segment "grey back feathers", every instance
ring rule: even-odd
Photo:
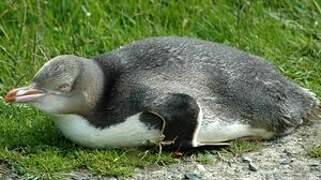
[[[282,134],[302,123],[308,112],[317,106],[316,99],[314,95],[305,90],[283,76],[269,63],[260,58],[227,46],[200,40],[175,37],[162,37],[158,38],[151,38],[135,42],[106,54],[94,58],[105,69],[111,68],[105,66],[117,67],[112,69],[118,69],[109,92],[114,95],[105,98],[110,104],[104,104],[112,109],[122,108],[120,114],[130,114],[142,110],[143,102],[171,92],[187,94],[196,99],[203,107],[205,119],[214,119],[227,122],[240,121],[258,128],[264,128]]]

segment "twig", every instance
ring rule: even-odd
[[[146,157],[150,150],[146,150],[144,153],[145,154],[141,157],[141,161],[142,160]]]

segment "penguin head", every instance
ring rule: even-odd
[[[82,59],[78,57],[70,55],[65,55],[63,56],[59,56],[52,59],[43,65],[43,66],[36,74],[33,78],[32,80],[32,84],[36,86],[40,87],[43,89],[54,91],[57,93],[63,94],[67,94],[74,90],[72,86],[76,85],[76,81],[79,76],[81,69],[81,63]]]
[[[47,62],[43,66],[36,74],[33,78],[29,86],[13,89],[6,94],[5,99],[6,102],[22,103],[29,104],[49,114],[82,114],[89,111],[88,109],[95,99],[95,89],[97,89],[97,81],[99,78],[94,77],[99,70],[91,60],[71,55],[62,55],[54,58]]]

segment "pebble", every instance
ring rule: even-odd
[[[294,161],[289,159],[288,159],[285,159],[281,160],[280,164],[283,165],[287,165],[291,163],[292,162]]]
[[[242,162],[247,162],[248,163],[252,162],[252,159],[246,156],[242,156],[242,158],[241,156]]]
[[[321,172],[321,168],[320,164],[316,163],[311,163],[313,164],[309,164],[311,170],[317,171]]]
[[[321,164],[317,163],[312,163],[308,165],[312,167],[313,166],[319,166]]]
[[[250,163],[249,162],[249,167],[248,165],[249,170],[256,172],[258,169],[254,164]]]
[[[287,149],[284,149],[283,151],[288,157],[292,157],[293,156],[291,151]]]
[[[194,172],[187,172],[186,174],[185,172],[184,179],[193,180],[201,180],[202,178],[203,177],[199,174]]]
[[[203,165],[199,164],[195,165],[197,166],[198,170],[202,171],[206,171],[205,167]]]
[[[107,180],[118,180],[118,178],[114,177],[111,177],[107,178]]]

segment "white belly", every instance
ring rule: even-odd
[[[198,145],[204,145],[222,142],[239,138],[244,137],[251,136],[258,137],[264,139],[268,139],[272,137],[274,133],[266,131],[267,130],[263,129],[254,128],[249,125],[240,123],[240,121],[235,121],[234,123],[226,122],[222,121],[218,119],[213,119],[215,120],[203,120],[198,136],[197,141],[198,141]]]
[[[128,118],[123,122],[103,129],[97,128],[88,123],[88,121],[82,117],[77,115],[58,115],[55,121],[56,125],[64,135],[71,140],[77,143],[85,146],[97,148],[110,147],[123,147],[146,146],[151,145],[151,143],[157,144],[162,138],[161,132],[156,129],[150,129],[143,123],[139,119],[141,112]],[[263,138],[269,138],[274,134],[263,129],[259,129],[253,128],[247,125],[235,122],[234,124],[223,122],[219,119],[207,120],[202,120],[202,115],[200,112],[200,119],[201,124],[197,130],[193,140],[194,147],[205,145],[209,145],[235,139],[246,136],[255,136]]]
[[[152,143],[158,143],[161,138],[161,134],[159,130],[153,129],[149,129],[143,122],[139,121],[139,117],[140,113],[139,113],[128,118],[123,122],[103,129],[97,128],[88,123],[88,121],[82,117],[77,115],[58,115],[56,121],[55,119],[55,124],[66,137],[75,142],[85,146],[97,148],[110,147],[120,147],[143,146],[149,145]]]

